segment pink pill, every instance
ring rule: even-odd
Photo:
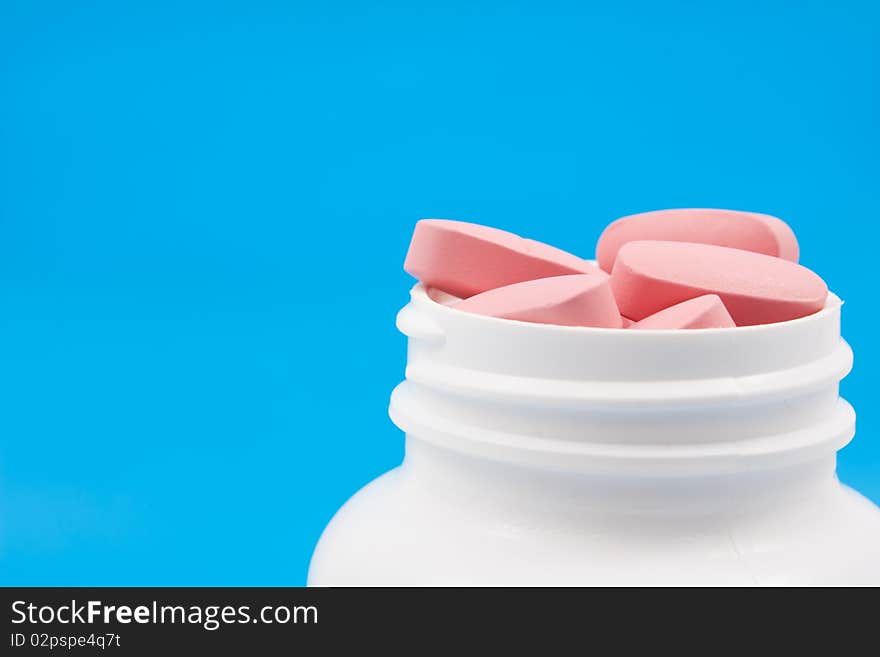
[[[736,327],[736,325],[718,295],[711,294],[693,298],[660,311],[632,325],[631,329],[699,329]]]
[[[502,318],[528,322],[572,326],[586,326],[612,328],[621,328],[622,320],[610,287],[610,278],[606,275],[567,275],[523,282],[501,287],[476,295],[457,303],[454,307],[462,311]]]
[[[504,231],[476,224],[442,219],[424,219],[417,222],[404,266],[406,271],[427,285],[460,297],[467,297],[499,287],[535,279],[573,274],[598,273],[598,267],[574,255],[545,244]]]
[[[679,241],[711,244],[752,251],[797,262],[799,254],[798,242],[791,228],[783,221],[773,216],[757,213],[716,209],[700,209],[694,208],[653,211],[624,217],[612,222],[600,236],[596,249],[598,264],[604,270],[610,272],[619,249],[626,243],[639,240]]]
[[[704,244],[663,241],[636,241],[625,244],[619,251],[611,276],[611,285],[621,313],[637,322],[659,311],[692,298],[708,294],[718,294],[737,326],[780,322],[812,314],[823,307],[827,294],[827,287],[823,280],[810,270],[787,260],[743,250]]]

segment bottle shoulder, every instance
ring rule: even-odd
[[[551,510],[541,515],[530,512],[487,513],[482,501],[439,497],[398,467],[369,484],[344,504],[325,531],[313,555],[309,578],[311,585],[746,585],[880,584],[880,509],[853,490],[835,482],[824,494],[787,507],[780,513],[732,513],[709,518],[664,517],[611,517],[592,512],[574,520],[554,518]],[[495,500],[492,509],[504,508],[503,501]]]

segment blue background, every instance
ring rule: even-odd
[[[877,5],[871,2],[446,2],[432,3],[2,2],[0,13],[0,463],[0,582],[7,584],[303,584],[310,552],[325,522],[352,492],[402,458],[402,437],[385,416],[389,392],[402,376],[405,344],[392,323],[412,281],[400,268],[414,221],[424,215],[466,219],[514,230],[590,257],[603,224],[622,214],[663,207],[716,206],[769,212],[790,221],[800,237],[804,264],[817,270],[847,302],[843,328],[856,353],[856,367],[842,388],[859,413],[859,435],[840,457],[840,477],[880,502],[880,413],[875,400],[880,351],[877,339],[876,223],[880,209]]]

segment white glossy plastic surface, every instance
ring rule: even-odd
[[[825,309],[809,317],[773,325],[692,331],[634,331],[530,324],[459,312],[418,284],[398,318],[398,328],[409,337],[407,379],[393,391],[389,414],[406,435],[406,455],[402,465],[369,484],[343,506],[325,530],[311,561],[309,585],[783,585],[880,584],[880,509],[835,479],[835,454],[853,437],[855,416],[850,406],[838,396],[838,384],[852,366],[852,353],[840,336],[840,300],[831,295]]]

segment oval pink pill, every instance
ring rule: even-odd
[[[609,277],[605,275],[567,275],[533,280],[498,288],[476,295],[457,303],[454,307],[462,311],[502,318],[536,323],[613,328],[621,328],[622,320],[611,290]]]
[[[404,265],[406,271],[427,285],[460,297],[467,297],[499,287],[535,279],[564,275],[595,273],[600,271],[596,266],[574,255],[548,245],[504,231],[471,223],[439,219],[424,219],[417,222]]]
[[[790,261],[749,251],[705,244],[663,241],[634,241],[626,244],[620,249],[611,274],[611,285],[621,313],[637,322],[670,306],[707,294],[717,294],[738,326],[780,322],[812,314],[823,308],[827,294],[827,286],[821,278],[808,269]]]
[[[770,215],[748,212],[718,209],[702,209],[695,208],[662,210],[642,213],[621,218],[611,223],[600,236],[596,249],[598,265],[605,271],[610,272],[619,249],[628,242],[642,240],[678,241],[711,244],[752,251],[797,262],[799,255],[799,245],[791,228],[783,221]]]
[[[667,329],[699,329],[736,327],[735,323],[728,312],[719,296],[712,294],[694,298],[662,310],[632,325],[632,329],[662,330]]]

